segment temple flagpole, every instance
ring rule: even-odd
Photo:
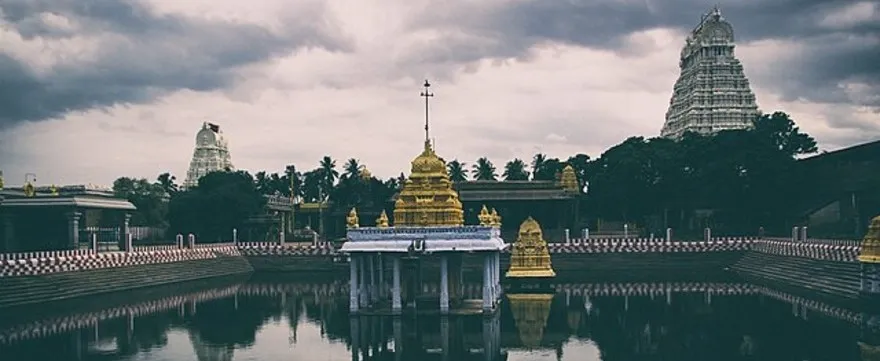
[[[425,141],[427,145],[430,141],[429,134],[429,98],[434,96],[434,94],[430,93],[429,89],[431,85],[426,79],[424,85],[425,90],[419,94],[425,98]]]

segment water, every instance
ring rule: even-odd
[[[454,318],[426,317],[348,317],[346,282],[256,281],[191,285],[79,300],[0,316],[0,361],[51,360],[387,360],[788,360],[862,360],[858,343],[875,337],[865,327],[866,314],[744,283],[608,285],[604,284],[571,285],[572,290],[551,295],[510,296],[495,317],[467,316]],[[592,296],[581,296],[586,289]]]

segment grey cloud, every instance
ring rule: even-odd
[[[99,48],[92,61],[59,63],[44,74],[35,72],[23,61],[0,49],[0,129],[25,121],[36,121],[61,116],[69,112],[107,107],[119,104],[148,102],[164,94],[183,89],[205,91],[225,88],[237,80],[237,68],[287,54],[300,47],[321,47],[334,51],[351,51],[353,46],[350,40],[328,19],[322,6],[295,6],[296,13],[285,19],[285,28],[277,33],[256,25],[204,20],[172,15],[159,15],[135,1],[79,0],[7,0],[0,3],[0,21],[26,39],[39,38],[49,41],[74,35],[99,38]],[[45,12],[72,19],[76,31],[65,31],[43,21]]]
[[[651,0],[641,1],[619,0],[583,0],[551,1],[534,0],[488,4],[476,1],[465,7],[433,6],[411,23],[412,29],[435,28],[444,30],[442,39],[417,50],[419,54],[413,61],[430,61],[444,63],[455,61],[466,64],[484,58],[527,58],[536,44],[552,42],[612,50],[624,55],[633,53],[625,37],[634,32],[660,27],[669,27],[688,31],[696,26],[701,15],[710,9],[706,2],[694,0]],[[803,55],[792,64],[778,64],[776,74],[769,74],[760,85],[782,92],[785,98],[812,101],[866,105],[880,108],[880,100],[874,95],[880,92],[880,22],[873,21],[827,27],[822,20],[831,13],[854,4],[854,0],[781,0],[769,1],[751,0],[722,3],[722,13],[734,26],[738,44],[770,39],[780,39],[806,42],[809,46]],[[863,94],[848,96],[837,87],[839,82],[859,82],[871,85]],[[874,1],[875,11],[880,11],[880,2]]]

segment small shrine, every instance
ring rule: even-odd
[[[880,215],[872,219],[867,232],[862,241],[859,254],[858,259],[861,264],[861,294],[866,297],[873,299],[880,299]]]
[[[510,267],[506,274],[507,278],[532,279],[553,278],[556,274],[552,267],[551,260],[546,240],[544,240],[542,230],[538,222],[529,216],[520,226],[517,240],[512,246],[510,262]]]
[[[362,226],[356,209],[351,209],[346,220],[347,226],[346,241],[340,250],[350,256],[350,313],[399,314],[405,311],[439,310],[441,314],[457,313],[462,314],[473,312],[472,305],[483,313],[495,312],[501,297],[500,270],[500,252],[507,247],[500,235],[501,218],[495,211],[479,215],[479,225],[464,225],[464,214],[458,194],[453,188],[445,162],[435,153],[428,134],[427,101],[433,94],[429,92],[430,85],[426,80],[423,95],[426,102],[425,137],[423,150],[411,163],[411,172],[394,204],[393,225],[384,211],[375,221],[375,226]],[[478,258],[482,264],[482,277],[483,289],[481,302],[470,302],[464,299],[463,266],[466,254],[468,259]],[[439,294],[426,292],[431,281],[423,279],[424,267],[439,267]],[[389,270],[391,274],[390,288],[385,277]]]

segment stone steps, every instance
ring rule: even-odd
[[[781,283],[814,292],[819,292],[849,298],[854,298],[858,296],[860,283],[859,263],[837,262],[787,256],[781,256],[755,252],[749,252],[733,266],[734,270],[748,278],[775,283]]]
[[[31,277],[20,277],[0,278],[0,308],[52,301],[97,294],[215,277],[246,273],[252,270],[246,259],[239,257],[223,257],[225,258],[166,263],[74,272],[69,272]]]

